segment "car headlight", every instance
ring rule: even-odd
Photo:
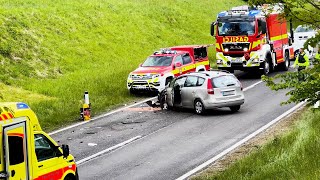
[[[154,74],[153,76],[152,74],[152,79],[156,78],[160,76],[160,74]]]
[[[134,76],[130,73],[128,76],[128,78],[132,78]]]

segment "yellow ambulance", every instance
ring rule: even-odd
[[[78,180],[79,178],[74,157],[70,154],[68,145],[63,145],[60,148],[57,143],[47,134],[42,130],[35,113],[31,110],[27,104],[18,102],[10,102],[6,103],[0,103],[0,179],[15,180]]]

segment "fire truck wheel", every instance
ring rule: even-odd
[[[270,71],[270,64],[268,60],[267,59],[264,63],[263,69],[262,72],[263,75],[268,75]]]
[[[285,53],[285,61],[281,64],[281,68],[283,71],[287,71],[289,69],[290,63],[289,54],[287,50]]]

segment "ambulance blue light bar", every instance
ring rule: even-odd
[[[29,106],[27,104],[19,102],[18,104],[17,102],[17,109],[29,109]]]

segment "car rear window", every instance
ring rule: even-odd
[[[240,85],[238,80],[233,76],[229,75],[224,75],[226,76],[220,76],[212,79],[212,83],[215,88],[219,88],[231,86],[238,86]]]

